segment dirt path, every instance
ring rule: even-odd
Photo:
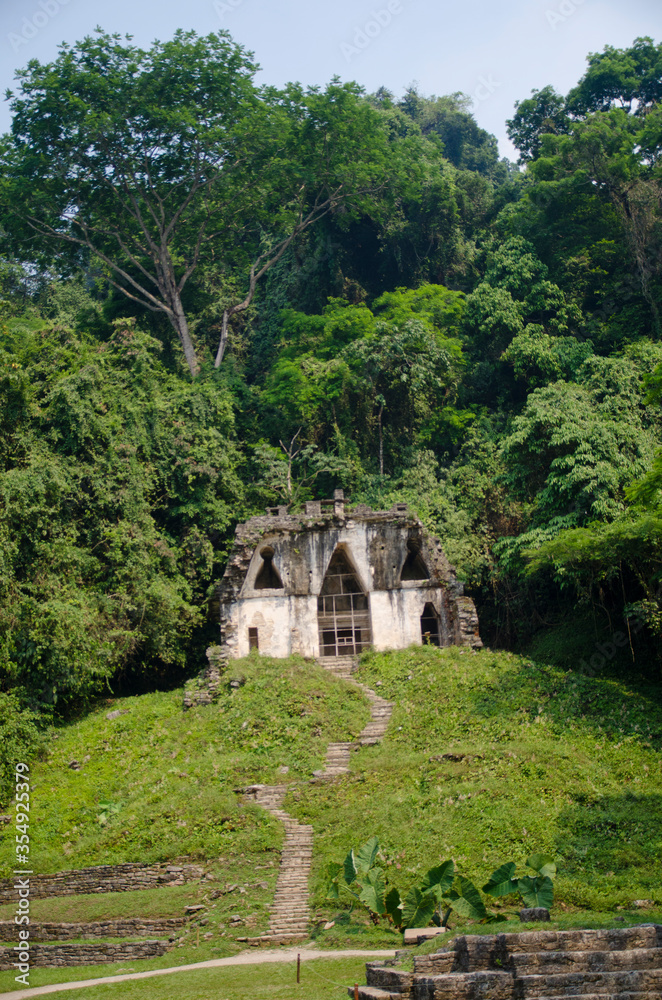
[[[332,959],[336,958],[367,957],[391,958],[396,954],[394,950],[366,950],[352,949],[332,951],[316,949],[310,946],[302,945],[297,948],[283,948],[275,950],[252,950],[232,957],[209,960],[204,962],[162,969],[50,985],[13,991],[0,994],[0,1000],[21,1000],[67,990],[73,990],[100,985],[106,985],[116,982],[123,982],[208,968],[269,963],[295,963],[299,953],[302,962],[323,958]]]

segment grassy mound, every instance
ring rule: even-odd
[[[330,783],[308,784],[312,772],[321,766],[328,742],[354,738],[368,721],[368,704],[357,689],[306,660],[276,661],[254,656],[234,664],[217,704],[182,712],[180,691],[114,701],[54,733],[48,757],[33,770],[32,861],[37,873],[111,862],[206,859],[213,882],[139,892],[33,902],[33,918],[81,920],[136,915],[180,915],[187,903],[204,903],[204,915],[169,954],[139,966],[157,968],[231,954],[240,948],[235,937],[264,931],[277,874],[282,831],[278,822],[256,806],[242,804],[234,790],[253,782],[284,782],[290,786],[285,808],[315,829],[312,889],[317,942],[330,946],[399,946],[401,937],[385,927],[372,928],[362,911],[339,907],[323,898],[323,867],[377,833],[391,883],[404,892],[432,865],[453,856],[459,869],[480,885],[499,863],[511,859],[520,863],[535,850],[554,854],[559,868],[552,926],[605,926],[661,918],[662,802],[661,784],[662,708],[659,689],[629,677],[593,677],[510,654],[457,649],[413,648],[403,652],[363,656],[358,677],[396,705],[383,743],[352,753],[350,773]],[[63,970],[35,970],[35,984],[62,980]],[[0,854],[6,873],[12,866],[11,842],[6,835]],[[517,901],[496,900],[494,908],[513,915]],[[453,930],[480,932],[480,927],[457,923]],[[68,970],[65,978],[83,978],[89,970]],[[245,921],[238,929],[228,926],[233,913]],[[318,927],[331,917],[336,926],[325,932]],[[634,900],[649,900],[652,905],[634,908]],[[127,713],[107,719],[110,708]]]
[[[452,649],[419,648],[391,654],[370,654],[363,658],[358,677],[397,704],[383,744],[355,755],[352,772],[334,785],[294,790],[289,810],[316,828],[315,889],[318,908],[325,912],[321,875],[326,860],[337,859],[374,833],[379,836],[391,882],[405,891],[430,867],[449,857],[479,886],[501,862],[512,859],[520,863],[533,851],[550,852],[558,861],[557,899],[559,906],[607,911],[643,898],[661,903],[662,817],[661,769],[662,711],[659,689],[612,677],[591,678],[506,653]]]
[[[322,765],[328,742],[354,738],[370,717],[364,696],[315,664],[298,658],[282,662],[254,656],[236,663],[227,677],[227,686],[218,704],[182,711],[182,692],[155,693],[99,705],[90,715],[53,733],[47,760],[36,764],[32,772],[31,861],[35,872],[44,873],[105,863],[165,861],[185,857],[197,859],[247,856],[280,849],[281,826],[260,808],[241,806],[234,789],[255,782],[291,781],[307,776]],[[13,840],[6,836],[0,850],[1,874],[8,875],[13,869]],[[108,720],[110,710],[126,713]],[[80,763],[80,771],[69,767],[72,762]],[[231,689],[233,679],[241,685]]]

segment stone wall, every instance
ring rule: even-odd
[[[78,940],[86,938],[136,937],[173,936],[187,923],[184,917],[155,919],[147,918],[132,918],[81,923],[30,922],[29,928],[23,925],[22,929],[29,929],[30,941],[60,941]],[[18,941],[19,926],[13,920],[0,922],[0,941],[7,942]]]
[[[108,963],[125,962],[162,956],[169,949],[169,943],[165,941],[151,940],[137,943],[106,943],[45,945],[31,944],[29,950],[31,967],[67,967],[79,965],[94,965]],[[0,971],[15,970],[17,952],[12,947],[0,947]]]
[[[285,657],[295,653],[316,659],[319,655],[317,600],[332,556],[339,548],[344,551],[362,591],[369,596],[373,646],[381,650],[405,648],[412,644],[422,644],[421,617],[425,604],[431,603],[440,619],[441,645],[481,646],[476,611],[471,599],[463,595],[462,586],[445,556],[440,541],[426,531],[420,520],[401,503],[389,511],[374,511],[363,505],[348,510],[341,500],[323,512],[318,504],[310,504],[304,514],[290,515],[284,507],[239,525],[219,592],[221,616],[221,647],[226,658],[242,657],[249,652],[249,630],[257,630],[260,651],[272,656]],[[261,589],[258,585],[265,551],[282,582],[278,589]],[[407,559],[417,553],[424,571],[421,576],[402,578],[402,571]]]
[[[205,872],[201,866],[186,864],[180,866],[163,864],[145,865],[128,863],[117,865],[106,865],[48,875],[29,876],[31,899],[96,893],[133,891],[152,888],[162,885],[178,885],[197,880],[203,877]],[[11,903],[17,900],[16,878],[0,880],[0,903]]]

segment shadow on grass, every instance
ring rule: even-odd
[[[558,852],[564,859],[564,874],[586,876],[587,872],[622,874],[635,867],[640,871],[649,869],[651,873],[651,888],[660,897],[659,868],[662,851],[662,794],[650,794],[636,795],[626,791],[623,795],[577,796],[574,804],[559,815],[559,826],[563,833],[557,837]]]

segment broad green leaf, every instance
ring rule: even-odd
[[[455,881],[454,886],[448,896],[452,909],[460,916],[470,919],[484,919],[488,915],[479,891],[470,880],[462,876],[458,876]]]
[[[454,862],[450,860],[429,870],[422,881],[421,889],[425,894],[429,893],[433,894],[438,901],[442,899],[453,883],[455,872]]]
[[[343,865],[336,862],[329,862],[326,868],[327,884],[327,898],[338,899],[340,888],[338,878],[343,871]]]
[[[557,870],[555,862],[551,856],[543,854],[532,854],[526,861],[526,865],[536,871],[539,875],[551,877],[555,875]]]
[[[357,876],[354,854],[353,850],[350,850],[344,861],[344,878],[348,886],[352,884],[356,880]]]
[[[384,899],[384,904],[386,913],[392,920],[396,927],[401,927],[403,920],[403,914],[401,897],[398,889],[394,887],[389,890]]]
[[[366,880],[359,895],[359,899],[373,912],[381,916],[386,912],[384,898],[386,887],[383,871],[378,868],[374,868],[366,874]]]
[[[357,874],[364,874],[370,870],[374,863],[379,847],[378,837],[373,836],[360,848],[356,854],[352,851],[355,870]]]
[[[554,890],[552,880],[547,876],[539,876],[535,878],[526,876],[518,880],[518,889],[522,896],[525,906],[533,908],[540,907],[550,910],[554,897]]]
[[[505,896],[518,890],[517,881],[512,878],[517,867],[515,863],[511,862],[502,865],[491,875],[488,881],[483,887],[483,892],[495,897]]]
[[[402,922],[405,927],[423,927],[427,926],[431,919],[436,907],[435,901],[432,895],[428,894],[423,894],[419,888],[413,887],[407,895],[402,911]]]

